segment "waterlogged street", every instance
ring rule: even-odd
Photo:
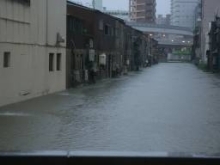
[[[114,79],[101,81],[94,85],[85,86],[55,94],[4,107],[0,108],[0,151],[41,151],[56,150],[79,151],[101,151],[166,152],[205,153],[211,154],[216,153],[220,153],[220,78],[216,75],[210,74],[197,69],[194,65],[183,63],[164,63],[148,68],[136,73],[129,73],[129,75]]]

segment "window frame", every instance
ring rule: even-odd
[[[9,68],[11,65],[11,52],[7,51],[5,53],[4,51],[3,58],[3,68]]]
[[[57,53],[56,56],[56,69],[57,71],[61,71],[62,63],[62,53]]]
[[[49,72],[53,72],[54,70],[54,58],[55,60],[54,55],[55,57],[54,53],[49,53]]]

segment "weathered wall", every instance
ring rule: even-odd
[[[11,0],[0,0],[0,106],[24,100],[38,96],[63,90],[65,89],[65,69],[66,71],[65,62],[65,57],[66,53],[65,48],[66,42],[56,46],[57,33],[60,33],[62,37],[66,38],[66,0],[31,0],[29,4]],[[3,67],[3,62],[4,52],[10,52],[10,66],[7,68]],[[49,72],[49,53],[54,53],[54,71]],[[59,72],[56,68],[56,61],[57,53],[61,53],[61,69]]]

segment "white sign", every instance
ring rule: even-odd
[[[106,65],[106,53],[105,55],[104,53],[100,55],[99,58],[99,64],[102,65]]]

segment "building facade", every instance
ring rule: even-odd
[[[130,21],[129,12],[130,11],[122,10],[104,10],[103,12],[110,15],[115,17],[118,18],[119,18],[125,21]]]
[[[92,77],[90,73],[95,70],[97,79],[110,78],[115,77],[130,70],[134,70],[140,67],[143,63],[143,59],[147,59],[146,47],[147,43],[146,42],[145,34],[125,24],[123,20],[102,12],[68,1],[67,10],[67,86],[72,87],[79,84],[92,82]],[[134,52],[134,49],[139,50]]]
[[[137,22],[148,23],[155,23],[156,19],[156,0],[129,0],[129,7],[130,17],[131,21]]]
[[[208,49],[209,51],[209,38],[208,34],[210,30],[211,26],[211,22],[214,21],[216,15],[220,15],[219,11],[220,9],[220,4],[219,0],[202,0],[201,2],[202,12],[201,29],[200,37],[201,39],[201,53],[200,55],[202,62],[207,63],[207,58],[206,53]]]
[[[17,102],[35,97],[40,96],[59,91],[64,90],[66,85],[65,82],[65,65],[66,47],[65,49],[66,41],[66,0],[0,0],[0,81],[0,106]]]
[[[160,14],[160,16],[159,14],[156,20],[156,24],[163,25],[170,25],[170,19],[171,15],[169,14],[167,14],[164,18],[164,16]]]
[[[195,9],[199,2],[199,0],[171,0],[171,25],[183,27],[187,27],[193,29],[194,27],[194,25]]]

